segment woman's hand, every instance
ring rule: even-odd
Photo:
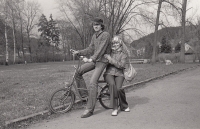
[[[93,62],[93,60],[92,59],[88,59],[88,62]]]
[[[107,60],[111,60],[111,56],[109,54],[105,54],[104,56]]]
[[[87,62],[92,62],[94,60],[90,59],[89,59],[85,57],[81,60],[84,60],[82,61],[86,63]]]
[[[84,63],[88,62],[88,58],[84,57],[83,60],[83,62],[86,62]]]

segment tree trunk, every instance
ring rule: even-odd
[[[21,46],[23,57],[23,62],[25,62],[25,56],[24,49],[24,45],[23,32],[23,24],[21,16],[21,14],[19,12],[20,20],[21,24],[20,22],[20,26],[21,40]]]
[[[6,60],[5,65],[6,65],[10,64],[8,63],[9,61],[9,56],[8,47],[8,43],[7,30],[7,23],[8,19],[7,14],[7,1],[5,1],[5,17],[6,15],[5,20],[5,35],[6,49]]]
[[[153,48],[152,61],[153,65],[156,61],[157,53],[157,49],[156,51],[157,47],[156,48],[157,44],[157,37],[158,33],[159,21],[160,13],[162,2],[164,0],[159,0],[158,8],[157,13],[156,23],[155,27],[155,31],[154,35],[155,33],[154,38]]]
[[[186,16],[186,12],[187,0],[182,0],[182,28],[181,43],[181,52],[180,61],[183,63],[185,63],[185,30]]]
[[[32,63],[32,55],[31,44],[29,31],[27,29],[27,33],[28,43],[28,47],[30,55],[30,60]]]
[[[12,11],[12,16],[13,30],[13,39],[14,49],[13,60],[13,64],[15,64],[16,60],[16,42],[15,29],[15,25],[14,18],[13,9]]]
[[[55,45],[53,43],[53,60],[55,63]]]
[[[6,61],[5,65],[8,65],[9,59],[8,45],[7,31],[7,25],[6,21],[7,23],[7,19],[6,17],[5,28],[5,35],[6,49]]]

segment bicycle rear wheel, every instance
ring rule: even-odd
[[[99,99],[100,104],[106,109],[111,109],[110,104],[110,94],[108,85],[104,86],[100,92]]]
[[[49,105],[50,110],[55,113],[65,113],[69,111],[72,107],[75,101],[75,95],[73,91],[72,90],[68,91],[67,88],[62,88],[60,89],[59,89],[54,92],[53,93],[50,98]]]

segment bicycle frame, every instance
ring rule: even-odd
[[[63,88],[58,89],[52,93],[51,98],[50,96],[49,106],[50,110],[55,113],[63,113],[68,111],[72,108],[74,103],[75,103],[76,97],[77,96],[79,97],[82,102],[87,101],[87,98],[89,97],[83,98],[82,98],[79,92],[79,90],[87,90],[87,88],[79,88],[77,87],[75,78],[77,70],[79,69],[81,65],[81,61],[82,57],[80,57],[78,63],[77,67],[74,62],[74,67],[75,69],[74,74],[73,74],[71,83],[67,85]],[[98,83],[98,88],[100,88],[98,92],[97,98],[96,98],[105,109],[110,109],[109,104],[110,100],[110,96],[108,84],[104,85],[105,86],[100,86],[99,83],[105,83],[105,81],[103,80],[99,80]],[[74,87],[76,94],[74,92],[72,88],[73,87]],[[73,55],[73,63],[75,59],[74,59],[75,57]]]
[[[71,83],[69,84],[67,88],[68,88],[68,91],[70,91],[74,85],[75,91],[80,99],[82,100],[86,100],[88,98],[82,98],[79,92],[77,91],[82,90],[87,90],[89,89],[82,88],[78,88],[76,84],[74,83],[76,83],[75,80],[75,75],[77,71],[80,67],[81,65],[81,61],[83,58],[83,56],[79,56],[81,57],[77,56],[79,59],[77,67],[75,64],[75,56],[73,56],[73,63],[75,70],[74,74],[73,74]],[[100,88],[100,91],[103,87],[99,85],[99,83],[107,83],[103,80],[99,80],[98,83],[98,87]],[[99,97],[99,93],[98,91],[98,95],[97,100]]]
[[[80,67],[81,65],[81,61],[83,58],[83,56],[79,56],[81,57],[77,56],[79,59],[77,67],[75,64],[75,57],[73,54],[73,64],[75,69],[74,74],[73,74],[71,83],[66,87],[68,91],[72,91],[71,90],[74,85],[75,91],[80,99],[82,100],[86,100],[88,98],[82,98],[79,92],[77,91],[80,90],[88,90],[84,88],[78,88],[76,84],[74,83],[76,83],[75,80],[75,75],[77,71]]]

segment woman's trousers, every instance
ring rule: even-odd
[[[121,110],[126,110],[124,109],[128,108],[128,104],[126,100],[126,97],[124,89],[122,89],[122,85],[124,81],[124,77],[122,76],[117,76],[106,74],[105,73],[104,77],[106,81],[109,85],[110,95],[111,99],[110,97],[111,101],[110,106],[114,109],[118,109],[118,107],[119,105]]]

